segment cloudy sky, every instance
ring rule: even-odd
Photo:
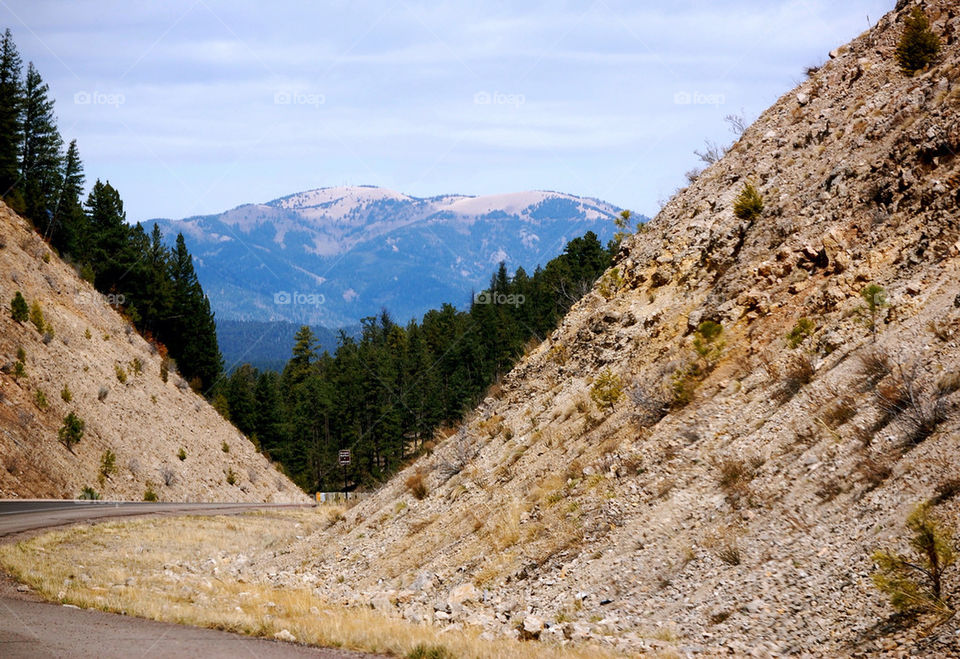
[[[211,213],[316,187],[369,183],[420,196],[448,193],[482,194],[532,189],[549,189],[596,197],[651,216],[680,184],[704,139],[730,141],[724,115],[741,112],[750,120],[801,80],[804,67],[825,60],[830,49],[855,37],[895,4],[893,0],[695,0],[563,2],[443,2],[330,0],[322,3],[191,0],[146,3],[100,1],[0,0],[1,25],[11,28],[24,61],[33,61],[50,85],[63,137],[77,139],[89,181],[108,178],[122,193],[130,220]]]

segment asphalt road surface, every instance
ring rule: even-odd
[[[302,646],[224,632],[165,623],[44,602],[8,577],[0,573],[0,655],[3,659],[65,657],[200,657],[240,659],[244,657],[282,658],[293,657],[319,657],[327,659],[342,659],[374,656],[338,650]],[[28,532],[90,520],[137,515],[232,514],[255,509],[281,508],[294,506],[254,504],[132,503],[92,501],[41,501],[9,500],[0,502],[0,541],[14,541]]]

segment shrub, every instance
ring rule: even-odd
[[[428,494],[428,490],[423,472],[417,471],[409,476],[405,482],[406,489],[418,500],[423,500]]]
[[[236,475],[230,467],[226,474],[226,481],[229,485],[233,485],[236,483],[237,479]]]
[[[88,327],[85,331],[84,335],[86,339],[90,340],[92,337],[91,331]]]
[[[615,267],[608,270],[601,278],[598,284],[598,290],[603,297],[608,300],[613,298],[623,285],[623,279],[619,269]]]
[[[101,456],[99,474],[101,481],[116,472],[116,454],[108,448]]]
[[[865,389],[871,389],[891,372],[892,368],[889,357],[885,351],[879,348],[874,348],[857,356],[861,365],[860,372],[865,380]]]
[[[26,377],[25,363],[21,360],[19,360],[14,363],[12,374],[13,379],[16,380]]]
[[[920,443],[930,436],[947,417],[946,392],[938,387],[931,391],[920,382],[918,367],[915,365],[907,370],[900,366],[889,384],[880,388],[874,393],[883,418],[887,422],[895,419],[905,432],[907,443],[913,445]]]
[[[26,357],[26,352],[21,345],[17,350],[16,355],[17,360],[25,363]]]
[[[161,472],[164,482],[167,487],[170,487],[174,485],[176,481],[176,473],[172,469],[168,468],[164,468]],[[229,474],[228,476],[228,483],[229,481]],[[232,474],[232,470],[230,473]]]
[[[881,309],[887,306],[887,292],[880,286],[876,284],[870,284],[861,290],[860,294],[866,304],[866,309],[869,316],[868,325],[873,336],[874,341],[876,341],[878,315]]]
[[[91,487],[88,486],[83,488],[80,495],[77,498],[81,500],[99,500],[101,497],[99,493]]]
[[[752,221],[761,215],[764,207],[764,203],[762,197],[753,184],[747,181],[734,202],[734,213],[737,218],[747,221]]]
[[[872,578],[877,588],[888,596],[892,605],[899,611],[917,611],[952,615],[943,581],[944,573],[954,564],[953,541],[951,530],[939,524],[929,516],[929,504],[920,504],[907,519],[906,526],[913,534],[908,540],[913,555],[905,556],[895,551],[877,550],[872,557],[877,569]]]
[[[427,645],[422,643],[417,645],[406,655],[406,659],[454,659],[455,655],[444,646],[436,645]]]
[[[138,358],[134,358],[130,363],[130,368],[131,372],[135,375],[139,375],[142,373],[142,369],[143,365],[141,360]]]
[[[230,449],[230,447],[228,443],[224,440],[221,445],[221,449],[223,453],[229,453]]]
[[[49,406],[45,393],[41,390],[38,389],[35,393],[34,400],[36,407],[42,411],[47,409]]]
[[[20,291],[16,291],[10,306],[12,319],[18,323],[22,323],[27,321],[29,317],[29,308],[26,301]]]
[[[164,358],[161,360],[160,373],[161,378],[164,383],[168,382],[169,374],[169,358]]]
[[[601,408],[605,407],[612,411],[616,403],[620,401],[624,395],[622,379],[608,368],[606,369],[598,376],[590,390],[590,398]]]
[[[58,434],[59,439],[66,447],[72,451],[72,446],[79,442],[84,435],[85,425],[84,421],[73,412],[71,412],[64,418],[62,427],[59,429]]]
[[[895,52],[896,59],[901,68],[908,76],[912,76],[916,73],[926,68],[934,62],[940,50],[940,39],[930,28],[929,21],[920,7],[914,6],[910,15],[905,18],[904,29]]]
[[[184,448],[181,447],[178,452],[177,456],[180,461],[185,461],[187,456]]]
[[[148,483],[143,496],[143,501],[148,502],[158,502],[158,497],[156,493],[153,489],[152,484]]]
[[[61,397],[63,401],[68,403],[72,401],[72,393],[68,386],[65,384],[61,391]]]
[[[105,400],[109,392],[109,388],[105,386],[101,386],[98,391],[98,400],[102,402]]]
[[[781,386],[778,392],[777,397],[781,404],[785,403],[792,399],[805,385],[812,381],[815,371],[812,363],[810,359],[807,355],[797,355],[790,360],[785,369]]]
[[[117,380],[122,384],[125,384],[127,380],[127,374],[123,367],[118,363],[115,367],[115,372]]]
[[[808,337],[813,334],[816,328],[816,324],[808,318],[802,316],[788,334],[787,339],[788,344],[791,349],[795,349]]]
[[[29,316],[30,320],[37,330],[38,332],[43,333],[46,326],[44,315],[41,306],[38,301],[35,300],[30,306]]]
[[[719,359],[725,344],[720,338],[723,329],[721,324],[710,320],[705,320],[698,325],[694,339],[694,349],[698,356],[704,360],[708,366],[708,370],[712,370],[712,368]]]

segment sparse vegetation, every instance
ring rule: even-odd
[[[787,343],[791,349],[795,349],[808,337],[812,335],[816,328],[816,324],[810,319],[802,316],[787,335]]]
[[[893,550],[877,550],[872,557],[877,569],[873,576],[873,582],[879,590],[888,596],[893,607],[900,611],[918,611],[946,616],[953,614],[948,590],[944,581],[944,575],[955,563],[952,530],[930,517],[930,504],[921,504],[911,513],[906,522],[907,529],[913,534],[908,541],[912,555],[905,555]]]
[[[598,283],[598,290],[605,299],[612,299],[622,287],[624,282],[621,274],[619,268],[613,267],[608,270],[600,279]]]
[[[904,21],[904,29],[895,52],[896,60],[905,74],[912,76],[934,63],[940,51],[940,39],[931,29],[929,21],[923,10],[915,5]]]
[[[116,455],[112,450],[108,449],[101,455],[98,479],[102,487],[106,479],[116,472]]]
[[[877,334],[878,318],[880,310],[888,306],[887,297],[887,292],[880,286],[876,284],[870,284],[861,290],[860,294],[866,304],[866,312],[868,315],[868,325],[875,343]]]
[[[29,307],[25,299],[20,291],[16,291],[10,305],[11,311],[11,316],[13,320],[21,324],[25,322],[29,319]]]
[[[143,497],[143,501],[148,502],[158,502],[158,496],[154,490],[152,484],[148,482]]]
[[[809,356],[804,354],[794,354],[788,362],[783,372],[781,383],[777,393],[777,397],[781,404],[788,402],[807,384],[812,381],[816,371]]]
[[[907,445],[916,445],[928,438],[947,417],[946,391],[938,387],[931,387],[924,385],[918,364],[908,367],[899,365],[892,375],[892,379],[876,389],[875,395],[884,423],[895,419],[904,430]]]
[[[683,367],[678,368],[671,376],[672,404],[673,408],[680,408],[690,403],[701,381],[707,377],[713,370],[721,357],[725,344],[721,336],[723,329],[721,324],[707,319],[699,324],[694,338],[693,345],[696,356],[695,360]]]
[[[407,478],[404,484],[407,490],[418,500],[424,499],[428,494],[428,489],[425,480],[425,475],[420,471],[416,471]]]
[[[746,182],[741,190],[734,203],[734,215],[739,219],[750,222],[754,220],[762,214],[764,207],[764,202],[762,197],[754,185],[750,182]]]
[[[597,404],[598,408],[604,409],[605,408],[611,411],[615,408],[616,403],[620,401],[624,395],[622,378],[607,368],[597,377],[592,386],[590,392],[591,399]]]
[[[72,411],[63,419],[63,424],[58,432],[59,439],[66,447],[72,451],[72,447],[82,439],[85,429],[85,422]]]
[[[81,500],[100,500],[101,498],[100,494],[90,486],[85,486],[77,498]]]
[[[141,360],[136,356],[129,364],[130,371],[136,376],[142,374],[143,365]]]
[[[228,468],[226,475],[226,481],[228,485],[235,485],[237,481],[237,475],[233,472],[232,468]]]
[[[185,461],[187,456],[185,450],[182,446],[178,451],[177,456],[180,461]]]
[[[122,384],[125,384],[127,381],[127,374],[124,368],[119,364],[115,364],[115,372],[117,380]]]
[[[98,399],[101,403],[105,400],[109,392],[109,388],[105,386],[101,386],[98,391]]]
[[[45,394],[41,389],[36,389],[34,397],[34,402],[37,408],[42,411],[48,409],[49,405]]]
[[[72,393],[68,385],[64,385],[60,393],[61,397],[64,402],[69,403],[72,401]]]
[[[228,443],[224,440],[221,445],[221,449],[223,453],[229,453],[230,451],[230,447]]]
[[[40,302],[35,300],[30,306],[30,310],[29,317],[31,322],[39,333],[43,334],[44,330],[47,326]]]

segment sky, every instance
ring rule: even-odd
[[[478,195],[542,188],[593,197],[652,216],[682,183],[705,140],[732,142],[725,115],[741,114],[751,121],[804,78],[804,67],[825,61],[830,50],[863,32],[894,5],[894,0],[698,0],[562,2],[445,2],[329,0],[325,2],[174,0],[164,2],[0,0],[0,27],[10,27],[24,62],[33,61],[50,87],[61,132],[67,141],[76,137],[88,181],[109,180],[121,193],[130,221],[218,213],[245,203],[263,202],[303,190],[336,185],[377,185],[420,197],[453,193]]]

